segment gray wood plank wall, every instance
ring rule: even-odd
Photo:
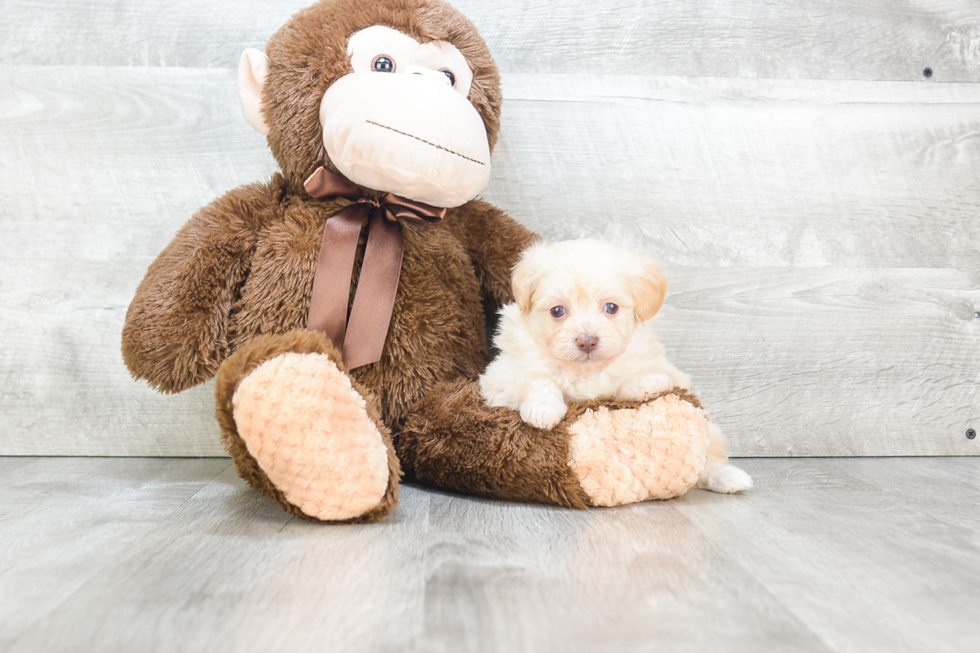
[[[692,374],[707,407],[728,432],[735,455],[898,455],[977,454],[980,442],[963,437],[968,428],[980,429],[980,155],[980,5],[974,0],[823,0],[698,2],[465,0],[455,3],[482,29],[504,73],[504,125],[486,198],[549,238],[600,237],[641,248],[662,260],[673,288],[658,325],[673,360]],[[151,260],[197,208],[234,186],[266,177],[276,169],[262,137],[251,131],[238,112],[234,67],[243,47],[258,47],[304,1],[256,2],[2,0],[0,29],[0,454],[209,455],[221,452],[211,413],[210,384],[177,396],[160,396],[129,378],[118,353],[120,327],[131,295]]]

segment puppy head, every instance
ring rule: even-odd
[[[550,244],[535,244],[523,253],[513,272],[512,283],[515,298],[526,325],[541,348],[553,358],[568,364],[604,365],[623,353],[635,329],[658,312],[665,298],[667,283],[654,261],[637,253],[594,240],[584,239]]]

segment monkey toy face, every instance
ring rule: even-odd
[[[328,87],[321,104],[320,116],[326,153],[345,177],[366,187],[390,192],[441,207],[454,207],[473,199],[488,183],[490,167],[490,152],[483,121],[467,98],[473,75],[459,50],[443,40],[423,44],[393,29],[378,25],[359,31],[350,38],[347,49],[353,71]]]
[[[490,172],[490,154],[499,114],[499,84],[495,67],[471,24],[449,6],[435,0],[393,3],[380,2],[369,10],[365,3],[325,0],[307,10],[338,14],[340,8],[350,10],[316,35],[304,30],[305,48],[292,48],[289,30],[282,30],[269,42],[269,56],[255,49],[244,52],[239,69],[239,87],[244,115],[255,128],[267,136],[287,176],[290,172],[276,148],[299,146],[316,153],[315,165],[328,165],[358,185],[441,207],[456,207],[474,198],[487,184]],[[311,110],[315,109],[316,136],[310,134]],[[461,43],[453,43],[454,24]],[[310,48],[310,37],[322,39]],[[309,166],[296,174],[311,174]],[[287,83],[299,88],[283,89]],[[476,65],[463,52],[468,50]]]

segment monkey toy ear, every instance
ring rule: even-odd
[[[240,60],[238,72],[238,87],[244,116],[251,126],[264,135],[268,135],[269,128],[261,111],[261,96],[262,88],[268,69],[268,57],[260,50],[249,48],[244,51]]]

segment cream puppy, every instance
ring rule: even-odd
[[[543,430],[554,427],[567,412],[566,402],[610,398],[638,401],[649,400],[676,387],[690,389],[690,378],[666,360],[664,349],[653,330],[652,319],[663,304],[668,284],[653,261],[631,251],[594,240],[586,239],[536,245],[526,250],[513,271],[512,282],[516,302],[501,308],[499,327],[493,343],[501,352],[479,379],[486,404],[519,410],[522,420]],[[753,486],[749,474],[729,464],[721,429],[709,422],[708,464],[698,486],[717,492],[735,493]]]

